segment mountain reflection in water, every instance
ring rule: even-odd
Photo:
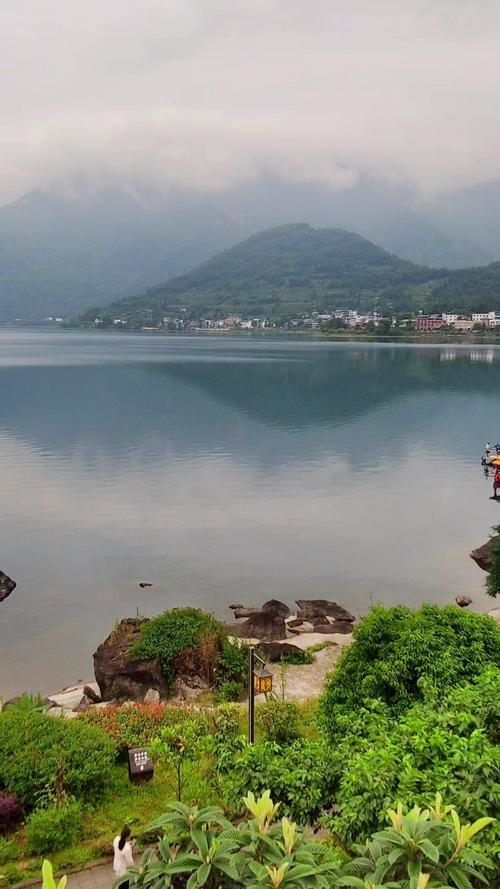
[[[138,611],[148,614],[179,604],[199,605],[228,616],[225,607],[234,598],[252,603],[274,596],[290,601],[299,596],[332,596],[355,612],[365,611],[372,602],[452,601],[457,593],[472,593],[476,607],[484,611],[490,602],[482,593],[483,575],[466,555],[500,518],[479,465],[484,440],[497,441],[499,351],[491,348],[423,347],[246,338],[148,337],[7,331],[0,332],[0,480],[4,507],[0,519],[0,567],[16,579],[19,588],[0,608],[0,695],[12,694],[26,687],[46,690],[91,674],[91,653],[118,617]],[[137,581],[146,578],[155,586],[141,591]]]

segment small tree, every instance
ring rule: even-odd
[[[208,753],[210,749],[210,740],[206,737],[203,724],[193,715],[161,730],[159,737],[153,741],[150,747],[150,752],[153,758],[161,760],[175,769],[177,786],[177,800],[182,801],[183,777],[183,770],[185,763],[195,761],[202,753]]]

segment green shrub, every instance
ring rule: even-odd
[[[221,703],[227,703],[240,701],[245,693],[245,688],[243,684],[239,682],[229,680],[224,682],[218,687],[217,694],[217,700]]]
[[[282,744],[287,744],[300,737],[300,709],[297,703],[292,701],[288,702],[271,699],[256,707],[256,723],[264,737],[264,740],[275,741]]]
[[[500,666],[500,630],[491,618],[453,606],[440,607],[432,605],[424,605],[417,612],[401,606],[393,608],[375,607],[354,631],[355,643],[346,650],[340,659],[334,672],[328,678],[322,700],[322,712],[325,725],[332,740],[349,731],[353,716],[365,702],[378,698],[386,704],[394,714],[400,713],[422,698],[421,682],[423,678],[441,692],[473,678],[488,664]]]
[[[228,639],[224,639],[222,643],[217,666],[216,679],[216,683],[220,686],[225,683],[229,682],[233,682],[237,683],[245,688],[248,686],[248,650],[249,646],[243,642],[239,643],[232,643]]]
[[[220,779],[221,791],[228,806],[236,814],[241,814],[243,797],[250,787],[258,795],[269,788],[274,799],[280,802],[280,813],[298,820],[302,824],[314,822],[320,815],[324,807],[333,797],[333,776],[329,763],[329,752],[325,742],[297,740],[287,747],[271,741],[251,745],[245,744],[233,753],[230,764],[226,764],[227,771]]]
[[[172,683],[176,674],[176,666],[174,662],[186,651],[192,653],[211,640],[215,643],[212,651],[201,651],[199,670],[207,672],[207,678],[213,678],[223,641],[227,634],[224,625],[212,616],[197,608],[176,608],[165,612],[154,618],[143,623],[139,639],[131,646],[131,653],[137,657],[146,660],[156,659],[160,662],[166,681]]]
[[[79,798],[95,799],[103,788],[109,768],[116,755],[116,745],[94,726],[90,726],[79,720],[56,719],[38,711],[12,706],[0,714],[0,785],[18,794],[24,806],[29,809],[36,806],[42,794],[53,789],[57,768],[62,762],[64,769],[63,786],[67,792]]]
[[[281,654],[280,662],[287,665],[311,665],[314,661],[314,653],[307,649],[298,651]]]
[[[472,840],[489,827],[492,819],[482,818],[471,824],[461,824],[458,814],[452,806],[443,806],[441,797],[437,793],[434,806],[423,810],[416,808],[405,814],[402,804],[388,812],[389,827],[375,834],[356,850],[360,856],[343,867],[343,874],[355,881],[341,884],[362,887],[389,886],[400,889],[411,887],[418,889],[433,886],[454,886],[460,889],[472,889],[472,880],[481,879],[481,884],[492,885],[486,877],[494,866],[492,861],[470,846]]]
[[[9,840],[4,837],[0,837],[0,865],[4,865],[14,861],[21,857],[22,851],[18,843],[13,840]]]
[[[251,791],[243,801],[248,811],[236,827],[230,824],[220,809],[171,805],[151,827],[165,831],[155,851],[148,849],[140,862],[123,877],[118,885],[130,882],[133,889],[155,886],[224,887],[229,889],[335,889],[342,886],[363,889],[418,889],[453,886],[457,889],[472,889],[472,885],[499,885],[490,881],[492,862],[475,849],[471,842],[489,827],[490,818],[480,819],[473,824],[462,824],[457,812],[451,806],[443,806],[441,798],[437,794],[434,809],[404,813],[402,805],[388,813],[392,826],[367,840],[364,846],[357,850],[359,857],[349,861],[329,843],[312,840],[287,818],[277,819],[278,806],[266,790],[258,800]]]
[[[246,818],[235,827],[226,819],[222,810],[215,808],[198,809],[180,805],[168,806],[166,812],[151,826],[165,830],[165,837],[159,841],[157,855],[148,850],[137,867],[133,868],[127,876],[133,886],[171,886],[174,873],[175,885],[210,889],[223,886],[227,889],[258,889],[280,889],[327,889],[335,884],[332,879],[337,873],[337,857],[330,846],[312,841],[285,818],[277,822],[276,815],[277,809],[267,792],[258,800],[251,792],[243,801],[253,818],[246,811]]]
[[[69,799],[64,805],[37,809],[28,817],[26,827],[26,838],[28,851],[35,854],[42,854],[57,851],[73,844],[82,837],[82,813],[80,805],[77,801]]]
[[[114,741],[122,754],[130,748],[147,746],[159,735],[162,729],[194,717],[203,725],[204,731],[210,732],[210,718],[208,712],[201,710],[196,710],[186,705],[181,705],[138,703],[136,704],[113,705],[105,708],[91,708],[81,714],[79,720],[97,727]]]
[[[499,732],[498,713],[500,705],[500,671],[488,670],[480,677],[477,683],[454,689],[443,699],[437,698],[432,690],[428,690],[428,699],[415,705],[398,719],[391,718],[388,709],[375,702],[370,709],[361,712],[353,733],[345,738],[330,752],[330,766],[336,775],[333,794],[340,812],[328,824],[347,842],[358,842],[366,835],[383,826],[385,810],[399,799],[409,806],[428,804],[437,790],[470,820],[486,815],[499,817],[500,749],[495,742]]]

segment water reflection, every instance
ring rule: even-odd
[[[454,359],[444,358],[449,350],[244,340],[147,339],[139,337],[23,336],[0,337],[0,479],[4,509],[0,518],[0,567],[15,576],[19,587],[0,611],[0,695],[37,685],[43,690],[91,673],[90,653],[117,617],[188,602],[223,611],[234,598],[256,601],[273,595],[290,600],[299,595],[334,595],[355,612],[365,610],[373,598],[387,602],[450,601],[458,592],[472,593],[478,607],[485,609],[481,573],[465,555],[499,518],[479,463],[483,439],[497,440],[496,350],[483,350],[493,358],[477,360],[475,350],[454,350]],[[152,580],[154,588],[143,591],[137,586],[140,579]]]

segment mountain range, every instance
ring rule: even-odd
[[[0,208],[0,321],[37,321],[50,314],[73,318],[91,306],[108,304],[193,270],[202,262],[262,230],[286,223],[305,223],[318,228],[340,228],[358,233],[389,252],[420,266],[455,268],[484,265],[500,258],[500,182],[492,182],[445,194],[431,201],[421,202],[410,189],[363,177],[353,186],[336,192],[319,182],[290,183],[269,175],[243,182],[221,191],[201,192],[180,187],[159,192],[126,183],[96,187],[82,184],[30,192],[17,201]]]
[[[126,319],[130,326],[142,326],[145,321],[155,321],[166,314],[184,317],[223,317],[233,312],[242,316],[286,320],[306,312],[344,307],[399,312],[448,309],[462,311],[500,309],[500,263],[463,270],[436,269],[399,258],[357,234],[337,229],[315,229],[306,224],[290,224],[263,231],[220,253],[194,270],[138,295],[118,301],[105,308],[92,308],[86,320],[91,321],[95,316]]]

